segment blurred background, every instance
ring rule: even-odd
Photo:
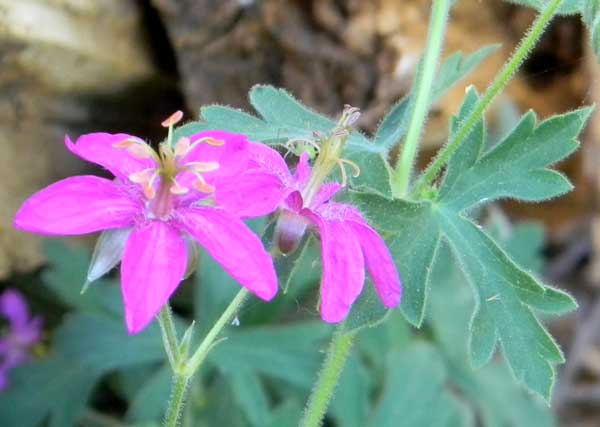
[[[268,83],[285,88],[315,110],[335,117],[345,103],[361,108],[360,128],[372,132],[387,109],[410,90],[413,74],[426,39],[430,1],[419,0],[0,0],[0,282],[6,287],[34,281],[46,261],[41,238],[12,230],[12,217],[22,201],[38,189],[62,177],[96,170],[70,155],[61,143],[65,134],[74,136],[91,131],[127,132],[155,142],[163,137],[160,121],[179,108],[191,119],[196,118],[201,105],[216,103],[248,109],[247,92],[256,83]],[[564,288],[576,296],[581,309],[550,324],[568,357],[561,370],[553,407],[563,426],[600,426],[600,200],[600,120],[593,118],[582,137],[582,148],[560,167],[575,184],[575,191],[555,201],[538,205],[506,203],[500,207],[511,221],[536,220],[546,225],[543,275],[548,283]],[[588,46],[587,34],[579,16],[556,18],[542,40],[488,117],[492,132],[501,135],[512,127],[521,113],[533,108],[541,118],[600,101],[600,68]],[[425,136],[423,162],[445,141],[450,116],[455,113],[469,83],[484,90],[534,18],[534,11],[497,0],[461,0],[455,5],[447,32],[445,56],[457,51],[470,53],[487,44],[501,43],[501,48],[434,106]],[[26,287],[35,310],[43,311],[43,301],[36,301],[35,291]]]

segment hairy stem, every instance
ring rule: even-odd
[[[450,5],[450,0],[434,0],[429,25],[429,32],[423,60],[419,67],[414,88],[411,96],[415,97],[410,101],[413,105],[412,112],[406,137],[400,156],[392,176],[392,190],[394,197],[402,197],[406,195],[410,178],[412,173],[419,143],[428,111],[430,106],[433,83],[441,52]]]
[[[215,345],[215,341],[223,329],[230,321],[240,308],[249,292],[244,288],[242,288],[212,327],[189,360],[185,360],[185,355],[181,354],[172,315],[167,303],[158,317],[162,333],[163,343],[173,371],[173,382],[172,393],[165,417],[165,427],[177,427],[184,405],[189,380],[197,371],[211,349]]]
[[[300,427],[320,427],[328,407],[353,344],[355,332],[344,332],[342,324],[339,329],[335,332],[328,350],[326,358],[316,384],[310,397],[303,418],[300,423]]]
[[[185,373],[189,377],[193,376],[200,366],[215,343],[216,340],[224,327],[228,324],[238,311],[249,293],[249,291],[244,288],[241,289],[213,326],[207,334],[197,349],[188,361],[186,365]]]
[[[563,0],[551,0],[538,16],[515,51],[467,117],[460,125],[453,137],[444,148],[440,150],[434,161],[430,164],[421,177],[415,188],[414,194],[418,197],[434,180],[442,168],[467,137],[497,95],[503,90],[540,39],[545,29],[561,4]]]
[[[164,423],[165,427],[177,427],[179,422],[184,404],[189,378],[182,372],[177,372],[174,374],[171,398],[166,413]]]
[[[161,330],[162,339],[167,356],[172,369],[174,372],[177,368],[179,363],[179,347],[176,330],[174,324],[172,313],[169,304],[166,303],[159,314],[158,319]]]

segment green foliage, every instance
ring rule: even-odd
[[[562,4],[559,6],[558,13],[561,14],[568,15],[575,14],[579,12],[583,6],[588,0],[563,0]],[[508,0],[509,2],[518,4],[534,8],[541,11],[546,4],[548,0]]]
[[[596,55],[600,57],[600,3],[596,0],[585,0],[581,9],[582,18],[588,29],[590,36],[591,45]]]
[[[473,420],[463,404],[454,397],[449,389],[445,388],[448,373],[441,356],[434,347],[428,344],[416,342],[406,350],[393,352],[388,355],[387,366],[387,377],[386,387],[374,412],[369,426],[378,427],[426,426],[438,427],[445,426],[449,427],[454,426],[460,427],[473,425]]]
[[[430,332],[412,337],[401,317],[394,313],[380,327],[360,330],[356,348],[350,357],[331,405],[330,416],[336,426],[352,427],[373,426],[471,426],[474,419],[483,419],[486,426],[511,426],[527,421],[527,425],[545,427],[553,424],[546,407],[516,387],[507,368],[495,362],[474,373],[468,363],[466,331],[473,302],[460,269],[451,260],[448,247],[442,244],[430,274],[436,288],[430,299],[431,310],[424,320]],[[42,425],[66,427],[74,426],[87,409],[87,404],[101,380],[109,375],[129,383],[122,395],[129,402],[125,418],[129,425],[159,426],[170,387],[170,374],[156,324],[138,336],[127,336],[120,316],[99,310],[83,297],[80,306],[75,305],[54,335],[51,355],[17,370],[13,378],[13,387],[0,398],[0,424],[37,427]],[[189,425],[222,425],[242,427],[296,425],[301,416],[302,405],[317,374],[331,327],[320,322],[287,323],[277,326],[264,326],[264,319],[257,324],[250,320],[258,302],[252,299],[240,314],[240,326],[228,330],[223,341],[210,353],[202,373],[191,386],[191,395],[184,417]],[[45,284],[59,295],[68,295],[71,287],[78,290],[76,272],[85,273],[87,258],[84,252],[53,242],[51,256],[55,265],[44,274],[54,282]],[[525,225],[512,232],[496,227],[492,231],[501,238],[503,247],[526,267],[536,271],[539,267],[540,229]],[[225,304],[228,292],[236,293],[237,287],[228,289],[219,297],[224,284],[220,268],[203,258],[202,274],[197,279],[196,307],[209,307],[208,297]],[[118,283],[108,280],[89,289],[103,302],[117,297],[109,306],[118,303]],[[312,284],[318,276],[301,268],[292,276],[289,293],[302,279]],[[204,313],[198,308],[197,322],[211,322],[218,313]],[[284,312],[288,314],[297,302],[288,299]]]
[[[388,242],[406,286],[402,309],[410,323],[418,325],[423,321],[428,293],[433,281],[430,274],[435,263],[440,257],[438,250],[442,239],[448,243],[456,260],[472,287],[477,301],[471,322],[470,356],[476,367],[488,362],[499,341],[507,361],[517,380],[549,401],[555,373],[554,365],[563,362],[563,354],[536,317],[535,309],[556,315],[574,309],[577,305],[567,294],[545,285],[527,271],[517,265],[492,238],[467,216],[467,212],[480,204],[501,198],[538,201],[558,196],[571,188],[565,177],[547,168],[577,148],[576,138],[590,114],[590,109],[583,109],[537,123],[530,112],[502,142],[486,151],[484,122],[479,123],[449,162],[446,174],[434,200],[419,202],[388,200],[376,195],[357,194],[355,198],[373,224],[389,233]],[[476,93],[471,91],[452,127],[451,133],[477,100]]]
[[[201,108],[200,115],[201,122],[192,122],[176,130],[175,137],[187,136],[203,130],[218,129],[246,134],[251,140],[264,142],[270,145],[283,147],[288,140],[296,138],[314,140],[314,132],[328,133],[336,126],[334,121],[309,109],[294,98],[285,90],[259,84],[251,90],[249,95],[251,104],[259,114],[260,118],[230,107],[215,105]],[[344,156],[359,166],[362,172],[359,177],[350,179],[354,188],[366,190],[384,195],[390,195],[389,176],[389,166],[386,159],[393,144],[399,141],[406,130],[406,113],[409,101],[405,100],[392,109],[381,125],[372,141],[359,132],[353,132],[349,137]],[[488,46],[466,57],[461,52],[451,55],[441,66],[439,81],[434,91],[434,97],[440,97],[454,84],[473,70],[477,64],[495,50],[497,46]]]
[[[477,371],[471,369],[467,348],[468,337],[465,333],[474,301],[465,282],[464,274],[452,258],[448,245],[441,245],[436,262],[431,271],[431,278],[437,288],[431,295],[428,313],[424,320],[426,333],[416,334],[408,343],[405,338],[398,340],[398,331],[391,331],[392,322],[387,322],[380,328],[367,330],[363,335],[363,342],[358,344],[361,352],[369,354],[369,361],[378,359],[382,366],[384,389],[378,397],[369,419],[368,426],[464,426],[481,425],[495,427],[505,427],[523,425],[538,427],[552,427],[554,423],[549,409],[540,399],[525,392],[515,384],[509,371],[503,363],[495,361]],[[500,244],[507,250],[517,249],[512,255],[525,262],[524,266],[536,270],[540,267],[539,258],[540,240],[539,227],[532,225],[525,225],[501,231]],[[387,354],[383,359],[375,349],[387,348]]]
[[[456,83],[475,69],[478,64],[498,49],[498,45],[486,46],[471,54],[465,57],[462,52],[457,52],[449,56],[442,64],[438,73],[432,93],[432,102],[434,103],[444,96],[452,87]],[[412,97],[408,96],[395,104],[385,116],[377,130],[373,140],[376,145],[385,147],[389,150],[404,137],[408,129],[409,112],[412,107]]]
[[[452,262],[449,248],[445,244],[440,250],[440,256],[432,272],[436,285],[436,291],[432,293],[430,310],[426,321],[432,330],[440,352],[443,354],[449,375],[448,382],[468,400],[476,415],[487,426],[504,426],[523,425],[544,427],[553,425],[552,417],[548,409],[541,400],[524,392],[516,386],[507,367],[503,363],[493,362],[476,372],[468,365],[467,336],[464,332],[468,328],[470,313],[474,305],[474,301],[465,283],[465,278],[459,267]],[[540,229],[532,225],[523,225],[507,232],[501,240],[501,245],[515,257],[523,261],[523,266],[535,272],[539,272],[539,239],[528,239]],[[447,310],[450,305],[454,310]]]
[[[474,215],[486,203],[505,198],[540,202],[571,190],[568,180],[550,167],[573,152],[590,110],[582,109],[537,123],[534,113],[527,113],[504,139],[495,145],[489,144],[484,121],[478,123],[448,162],[443,179],[420,200],[389,200],[389,152],[405,135],[411,96],[397,104],[381,122],[373,140],[356,131],[350,134],[344,155],[362,168],[361,176],[351,181],[354,192],[349,196],[387,240],[405,285],[401,311],[411,325],[424,326],[423,332],[411,331],[403,318],[383,307],[369,280],[345,323],[346,330],[357,333],[357,345],[350,357],[329,412],[331,425],[349,427],[378,426],[474,426],[479,419],[487,426],[527,425],[545,427],[553,424],[551,415],[538,397],[531,396],[515,385],[512,377],[549,401],[557,364],[563,362],[563,353],[538,319],[538,313],[561,314],[577,307],[571,296],[538,280],[542,232],[531,225],[513,230],[499,222],[486,231],[475,222]],[[170,374],[156,323],[134,338],[125,333],[119,287],[115,280],[100,280],[81,296],[79,285],[86,275],[88,258],[84,252],[55,242],[48,245],[49,268],[44,272],[44,284],[69,311],[53,333],[51,353],[15,371],[12,388],[0,399],[0,425],[71,427],[81,419],[98,387],[109,388],[127,402],[126,422],[158,426],[170,388]],[[333,328],[321,322],[296,321],[316,314],[321,251],[315,238],[307,238],[295,254],[275,261],[283,292],[269,305],[251,297],[207,357],[200,375],[190,384],[190,398],[184,414],[184,425],[250,427],[296,425],[321,363],[323,347]],[[243,133],[252,139],[283,148],[289,139],[315,139],[314,131],[326,134],[335,127],[335,121],[309,110],[282,89],[256,85],[249,96],[259,118],[226,106],[202,107],[200,121],[177,128],[175,138],[203,130],[220,129]],[[206,253],[201,253],[198,274],[187,284],[193,286],[195,337],[203,337],[240,288]],[[492,45],[467,56],[453,54],[442,64],[432,97],[440,97],[495,49]],[[453,134],[474,106],[479,97],[472,89],[449,129]],[[564,2],[562,12],[576,11],[580,2]],[[505,362],[491,359],[499,343]],[[598,10],[589,7],[585,12],[595,20]],[[185,322],[176,320],[182,332]]]
[[[590,43],[596,55],[600,57],[600,3],[596,0],[564,0],[559,9],[558,13],[565,15],[581,14],[582,20],[588,28],[590,36]],[[541,10],[545,4],[545,0],[508,0],[508,1]]]

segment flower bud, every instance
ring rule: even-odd
[[[291,211],[287,210],[282,210],[276,223],[274,236],[277,248],[285,255],[293,253],[299,245],[305,233],[308,223],[306,218]]]

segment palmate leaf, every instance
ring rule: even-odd
[[[450,161],[445,179],[441,184],[438,197],[431,201],[413,202],[401,200],[387,200],[377,195],[357,194],[354,198],[372,223],[390,235],[387,239],[405,284],[405,291],[402,309],[411,323],[419,326],[423,319],[428,291],[431,286],[430,272],[437,257],[441,239],[448,243],[455,258],[473,289],[477,303],[471,322],[470,356],[475,367],[488,363],[499,341],[509,366],[517,380],[549,401],[553,384],[556,364],[564,361],[562,353],[555,342],[538,320],[534,310],[558,314],[574,309],[577,305],[567,294],[543,284],[534,276],[517,265],[491,237],[467,216],[468,210],[482,203],[508,197],[520,200],[542,200],[562,194],[570,189],[570,184],[563,176],[546,168],[577,149],[576,138],[590,114],[590,109],[586,108],[546,120],[538,125],[530,112],[503,141],[485,152],[485,126],[480,122]],[[470,91],[456,121],[460,122],[477,100],[476,92]]]
[[[474,301],[460,267],[452,259],[448,245],[442,245],[439,256],[432,272],[436,290],[431,295],[426,322],[434,337],[438,349],[442,354],[448,368],[448,380],[451,388],[459,390],[464,399],[469,401],[469,406],[473,411],[476,418],[482,420],[482,424],[488,427],[506,427],[520,425],[535,427],[550,427],[554,425],[551,410],[536,396],[527,393],[515,384],[507,367],[501,360],[495,360],[475,373],[468,363],[467,343],[468,338],[464,331],[468,329],[470,313],[473,309]],[[499,242],[513,257],[518,258],[524,267],[530,268],[535,272],[540,271],[540,227],[528,224],[505,230],[499,237]]]
[[[314,139],[314,131],[328,133],[334,128],[335,122],[329,118],[314,112],[299,102],[285,90],[266,85],[257,85],[249,92],[250,102],[261,117],[256,117],[240,110],[225,106],[214,105],[201,108],[199,122],[188,123],[175,131],[175,137],[188,136],[203,130],[217,129],[246,134],[251,140],[265,142],[273,146],[283,146],[288,140],[293,138]],[[396,105],[382,122],[373,140],[358,132],[351,132],[344,155],[347,159],[355,162],[363,172],[358,178],[351,177],[351,184],[353,188],[366,190],[388,196],[391,194],[389,182],[389,166],[386,160],[390,149],[404,136],[408,114],[409,96]],[[480,62],[495,50],[497,46],[487,46],[466,57],[460,52],[448,57],[441,67],[440,78],[434,90],[434,98],[442,96],[447,90],[473,70]]]
[[[425,343],[415,342],[408,348],[401,351],[395,350],[388,355],[385,384],[385,388],[368,425],[370,427],[398,427],[421,426],[444,427],[469,427],[474,425],[474,420],[464,404],[455,397],[445,386],[447,380],[448,372],[442,358],[433,346]]]

